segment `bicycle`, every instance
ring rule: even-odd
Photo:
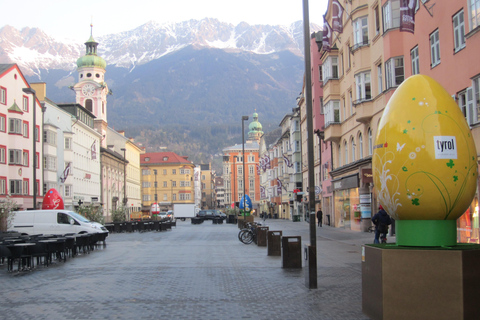
[[[387,232],[384,233],[380,232],[379,237],[380,241],[382,244],[387,243]],[[375,225],[373,225],[369,227],[367,231],[371,233],[375,233],[376,229]]]
[[[260,224],[254,223],[256,224],[248,223],[247,223],[245,227],[239,231],[238,236],[239,241],[240,241],[245,244],[249,244],[253,242],[257,243],[256,242],[256,226]]]

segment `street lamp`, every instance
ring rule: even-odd
[[[233,192],[232,197],[233,203],[233,207],[235,210],[236,213],[235,204],[235,189],[236,175],[236,171],[235,160],[238,158],[235,156],[233,156],[233,182],[232,180],[233,188]]]
[[[314,156],[313,121],[312,94],[311,81],[311,66],[309,30],[310,27],[309,16],[308,0],[303,0],[303,13],[304,37],[305,87],[305,96],[307,132],[308,175],[309,197],[310,239],[310,245],[308,248],[309,263],[308,274],[306,277],[309,281],[308,285],[309,289],[317,289],[317,256],[316,241],[317,243],[315,220],[315,201]]]
[[[36,156],[36,138],[37,138],[35,133],[36,127],[36,106],[35,108],[36,100],[36,92],[34,89],[30,88],[23,88],[22,91],[28,94],[32,94],[33,96],[33,128],[32,132],[33,140],[33,172],[33,208],[35,211],[36,207],[36,197],[37,193],[36,182],[36,160],[35,162]]]
[[[126,161],[127,163],[126,156],[126,148],[121,148],[122,152],[123,150],[124,160],[124,171],[123,169],[124,177],[124,184],[123,188],[124,190],[123,207],[124,215],[128,214],[127,213],[128,208],[127,205],[128,200],[126,194]]]
[[[245,207],[246,195],[245,174],[245,148],[244,129],[244,121],[246,121],[250,118],[247,116],[242,116],[242,156],[243,162],[242,160],[243,166],[243,216],[245,216],[245,212],[246,206]]]
[[[121,148],[124,154],[124,187],[124,194],[123,203],[125,207],[127,205],[127,201],[126,190],[126,148]]]
[[[173,210],[173,180],[170,180],[171,184],[171,200],[172,212]]]

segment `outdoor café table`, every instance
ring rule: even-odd
[[[31,246],[35,246],[35,244],[33,243],[29,243],[19,242],[21,243],[17,243],[7,244],[8,249],[10,250],[12,255],[11,256],[9,262],[8,269],[9,271],[13,271],[13,261],[18,258],[19,259],[18,268],[18,272],[22,269],[29,268],[31,267],[31,257],[28,252],[28,247]]]
[[[89,253],[90,251],[90,242],[91,234],[86,233],[84,234],[76,234],[75,237],[76,237],[75,242],[75,246],[76,248],[75,250],[78,254],[80,250],[83,250],[83,253]]]
[[[3,242],[8,245],[18,243],[24,243],[25,241],[25,240],[18,238],[13,238],[9,239],[4,239],[4,241]]]
[[[55,245],[57,241],[56,239],[52,239],[48,238],[50,239],[46,239],[38,240],[37,242],[46,244],[45,245],[45,249],[47,253],[47,265],[52,262],[52,255],[55,251]]]
[[[66,245],[66,249],[69,254],[70,252],[70,256],[74,257],[76,254],[75,239],[75,235],[73,234],[71,235],[66,235],[64,236]]]

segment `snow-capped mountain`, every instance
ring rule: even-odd
[[[244,51],[257,54],[266,54],[288,50],[301,57],[303,50],[303,22],[299,21],[287,26],[251,25],[244,22],[237,25],[221,22],[216,19],[205,19],[199,20],[192,20],[175,23],[160,23],[151,21],[130,31],[99,37],[94,37],[99,44],[99,55],[106,60],[108,65],[132,69],[137,66],[144,64],[191,45],[197,47],[217,48],[225,50]],[[10,26],[5,26],[0,31],[0,63],[18,63],[26,75],[39,74],[39,70],[51,69],[74,70],[76,60],[84,54],[84,44],[69,42],[56,39],[46,34],[42,30],[35,28],[25,28],[20,31]],[[312,32],[320,29],[317,25],[311,24]],[[90,36],[86,32],[85,41]]]
[[[241,132],[239,119],[256,111],[265,132],[277,128],[281,118],[295,106],[297,95],[302,90],[304,69],[303,52],[303,23],[299,22],[286,26],[252,25],[241,23],[236,26],[213,19],[204,19],[164,24],[149,22],[131,31],[96,37],[94,28],[93,37],[98,43],[98,53],[107,63],[105,78],[113,94],[108,97],[108,124],[114,128],[124,130],[138,141],[149,147],[148,151],[155,151],[156,146],[166,146],[169,150],[188,155],[199,161],[208,161],[207,155],[221,152],[223,147],[238,142]],[[29,82],[41,81],[47,83],[47,97],[57,103],[76,101],[74,92],[68,88],[77,82],[76,60],[85,54],[84,42],[90,37],[90,30],[86,30],[85,40],[80,43],[56,39],[37,28],[25,28],[20,31],[10,26],[0,28],[0,63],[17,63]],[[312,24],[311,31],[319,31],[319,27]]]

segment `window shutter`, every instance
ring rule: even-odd
[[[466,93],[466,108],[467,122],[470,126],[471,125],[477,122],[476,112],[474,100],[473,95],[473,87],[468,87]]]

